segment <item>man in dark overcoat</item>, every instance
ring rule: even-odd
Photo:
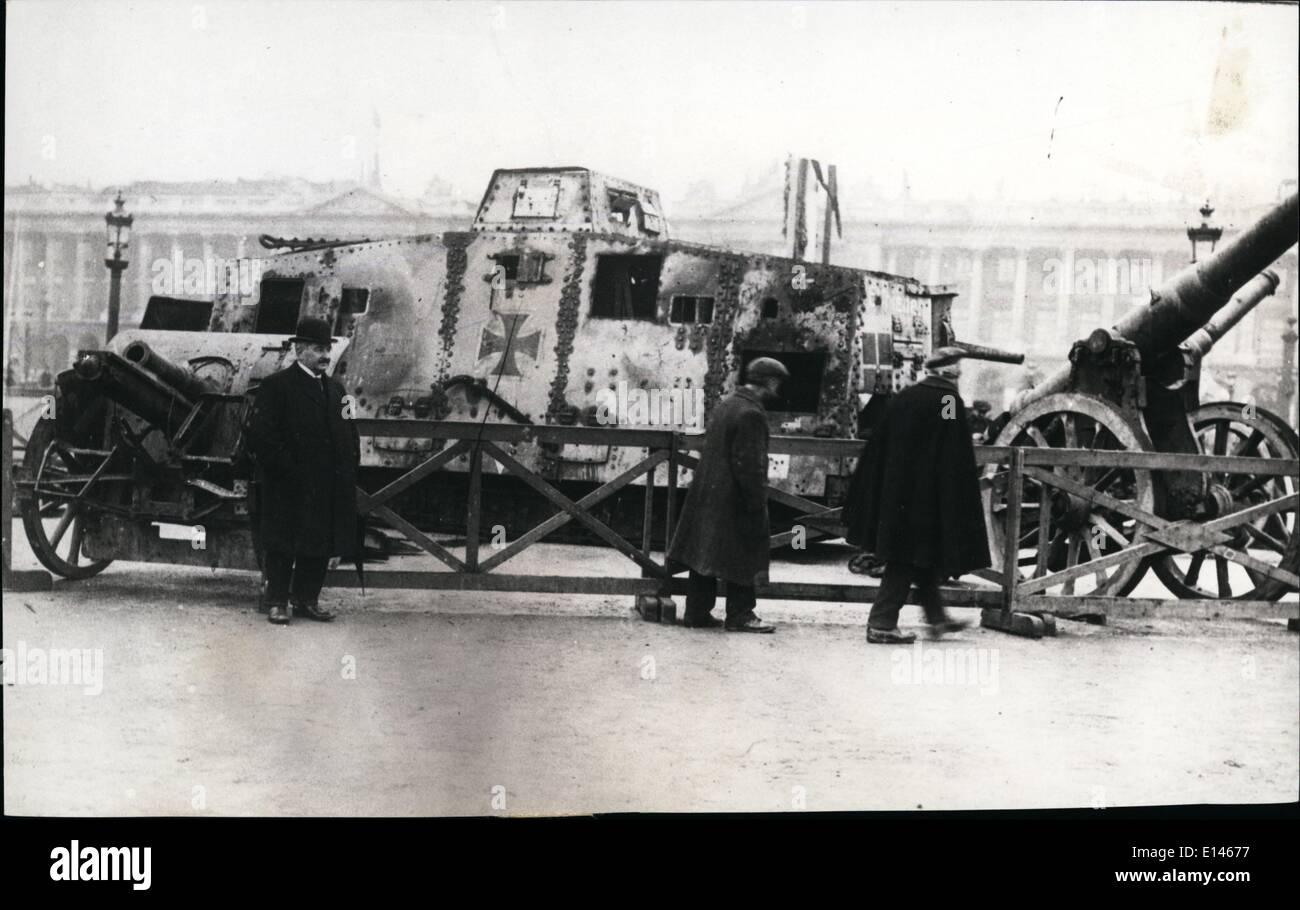
[[[303,317],[290,341],[295,345],[296,362],[264,379],[258,388],[249,423],[249,446],[257,465],[258,497],[257,520],[270,622],[280,624],[290,621],[289,605],[312,620],[330,621],[335,615],[319,605],[318,598],[331,557],[354,559],[358,548],[355,491],[360,452],[359,436],[345,404],[343,386],[326,375],[332,341],[327,321],[313,317]]]
[[[668,553],[668,559],[690,568],[683,626],[706,629],[722,624],[710,614],[716,602],[718,578],[727,581],[725,628],[729,631],[771,633],[775,627],[760,620],[754,613],[756,582],[766,580],[769,562],[769,526],[766,491],[769,436],[766,405],[778,399],[782,381],[790,375],[785,366],[773,358],[759,357],[747,365],[742,384],[719,404],[710,418],[702,451]]]
[[[965,408],[957,388],[962,351],[954,348],[940,348],[925,362],[926,378],[892,397],[884,417],[867,446],[844,513],[848,541],[873,554],[887,565],[868,619],[867,641],[874,643],[910,643],[916,636],[897,630],[899,612],[914,584],[933,637],[962,628],[967,623],[950,619],[941,605],[939,587],[944,580],[990,565],[977,468]]]

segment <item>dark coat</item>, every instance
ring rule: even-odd
[[[930,376],[894,396],[858,463],[843,513],[849,541],[886,562],[899,562],[938,570],[943,576],[956,576],[991,565],[976,463],[964,405],[954,383],[940,377]]]
[[[258,491],[255,520],[260,532],[260,548],[298,556],[355,558],[359,544],[355,492],[360,454],[359,435],[352,421],[344,417],[343,386],[333,378],[326,378],[326,391],[296,363],[264,379],[258,389],[249,422],[249,447],[257,466]]]
[[[720,403],[709,420],[700,462],[695,471],[667,557],[707,576],[749,586],[766,579],[769,562],[769,526],[766,491],[769,435],[766,412],[757,393],[743,387]]]

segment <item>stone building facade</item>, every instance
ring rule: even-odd
[[[1147,299],[1147,290],[1189,263],[1188,222],[1199,218],[1191,201],[1171,202],[1159,208],[1076,202],[1028,204],[953,203],[870,199],[845,203],[843,237],[833,242],[831,261],[955,285],[958,337],[1025,351],[1030,365],[1048,373],[1064,360],[1071,343],[1099,325],[1110,325]],[[204,296],[222,261],[261,253],[258,235],[346,238],[398,236],[463,228],[472,220],[475,202],[447,197],[398,200],[370,186],[288,180],[177,183],[143,182],[120,187],[135,221],[123,285],[121,325],[135,326],[151,293]],[[27,186],[6,187],[4,251],[7,361],[12,379],[34,383],[68,366],[78,350],[101,346],[108,300],[104,216],[117,189]],[[1297,266],[1294,248],[1282,261],[1281,287],[1214,350],[1206,363],[1216,381],[1238,399],[1253,394],[1261,405],[1294,415],[1294,387],[1279,373],[1288,355],[1294,365]],[[781,237],[781,192],[779,188],[743,203],[700,210],[685,200],[667,210],[674,237],[773,254],[786,253],[788,243]],[[1009,393],[1007,368],[976,367],[964,384],[969,395],[999,402]],[[1248,210],[1222,210],[1213,217],[1227,235],[1263,214],[1265,204]],[[1278,192],[1295,192],[1293,181]]]

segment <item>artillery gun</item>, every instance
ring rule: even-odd
[[[83,352],[74,368],[59,376],[54,418],[37,425],[19,477],[22,516],[34,550],[46,567],[70,579],[95,574],[113,558],[256,569],[249,518],[251,473],[242,428],[249,401],[262,379],[291,361],[289,339],[300,316],[323,317],[334,329],[329,371],[346,387],[354,417],[535,425],[580,423],[700,431],[715,403],[736,384],[741,366],[760,354],[780,359],[792,373],[783,404],[769,414],[773,434],[852,438],[858,435],[864,396],[887,396],[921,379],[923,361],[935,348],[957,344],[950,317],[955,291],[896,275],[685,243],[671,238],[656,191],[584,168],[497,169],[468,230],[366,241],[262,239],[274,256],[235,263],[211,300],[151,297],[139,328],[122,331],[104,351]],[[509,445],[511,457],[578,499],[646,458],[644,447],[526,442]],[[470,463],[462,454],[394,500],[394,510],[420,529],[464,533]],[[832,505],[848,489],[852,458],[794,454],[773,460],[771,482],[792,494]],[[360,485],[370,492],[436,455],[443,442],[422,437],[363,437]],[[483,475],[481,527],[527,528],[550,515],[553,507],[512,476]],[[592,513],[633,539],[641,531],[645,492],[630,484]],[[967,356],[1016,362],[1021,355],[971,345]],[[654,477],[655,493],[671,489],[664,464]],[[689,470],[678,468],[677,496],[689,481]]]
[[[1278,276],[1268,268],[1297,241],[1297,196],[1292,196],[1206,259],[1174,276],[1113,328],[1099,328],[1072,346],[1067,366],[1018,396],[1002,419],[994,445],[1246,456],[1295,460],[1300,449],[1295,431],[1281,418],[1250,402],[1200,403],[1200,363],[1215,343],[1278,286]],[[1023,578],[1084,564],[1133,545],[1148,531],[1130,512],[1098,504],[1098,494],[1187,527],[1297,492],[1298,478],[1284,475],[1229,475],[1186,470],[1157,470],[1081,465],[1053,469],[1078,485],[1072,493],[1027,479],[1022,489],[1023,519],[1017,557]],[[1192,533],[1187,552],[1174,547],[1143,560],[1099,565],[1095,573],[1061,583],[1060,594],[1129,594],[1150,567],[1176,596],[1276,600],[1288,585],[1249,566],[1233,566],[1225,555],[1194,552]],[[1230,528],[1223,543],[1265,564],[1294,574],[1300,566],[1295,507],[1276,509]],[[1006,462],[987,466],[986,515],[996,559],[1004,553],[1008,479]],[[1202,581],[1209,560],[1214,561],[1213,582]]]

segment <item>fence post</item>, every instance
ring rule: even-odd
[[[44,570],[30,570],[14,571],[12,567],[13,499],[15,491],[13,457],[14,431],[12,411],[6,407],[3,411],[3,424],[0,437],[3,477],[3,499],[0,503],[0,520],[3,524],[2,548],[3,572],[2,585],[4,590],[19,591],[39,591],[52,589],[52,576]]]
[[[476,441],[470,452],[470,469],[466,534],[466,572],[478,573],[479,540],[481,517],[482,477],[482,448]]]
[[[1003,581],[1004,591],[1003,612],[1009,613],[1014,611],[1016,604],[1016,590],[1019,580],[1019,558],[1023,486],[1024,452],[1022,447],[1013,447],[1008,475],[1009,483],[1003,554]]]
[[[1007,512],[1004,521],[1003,564],[1002,568],[1003,604],[1002,609],[986,608],[981,613],[981,626],[1031,638],[1040,638],[1044,635],[1055,635],[1055,619],[1050,616],[1042,617],[1016,611],[1019,576],[1019,559],[1024,471],[1024,448],[1012,447],[1008,474]]]
[[[654,503],[654,482],[655,468],[651,468],[645,475],[645,493],[643,511],[642,536],[642,553],[649,558],[652,548],[652,538]],[[652,454],[658,447],[649,447],[646,452]],[[643,569],[643,577],[645,573]]]

